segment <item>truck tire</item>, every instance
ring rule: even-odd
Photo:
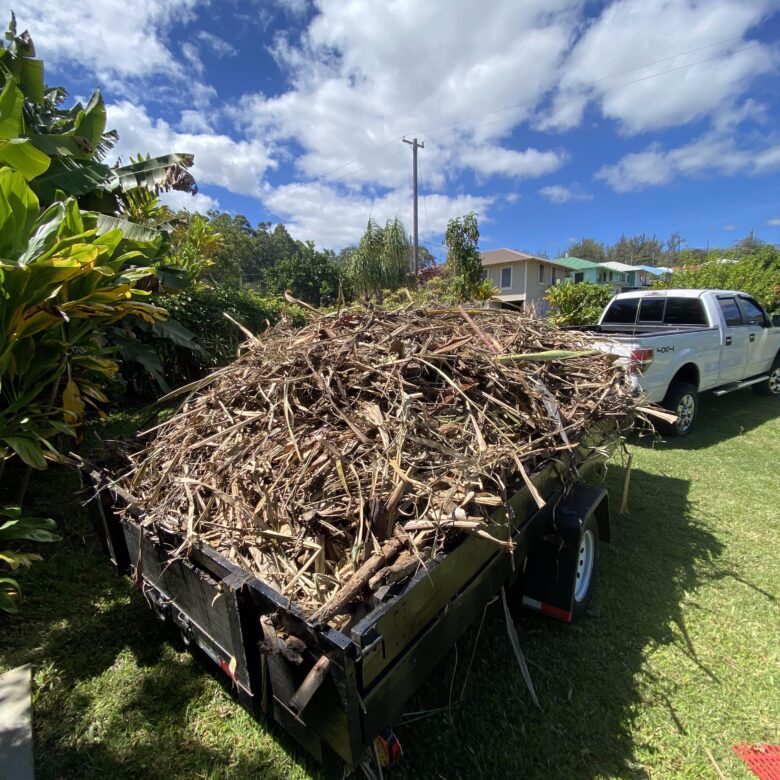
[[[753,385],[752,388],[755,393],[760,395],[780,397],[780,353],[775,359],[771,367],[768,379],[763,382]]]
[[[578,554],[575,561],[574,594],[572,613],[572,621],[576,621],[584,615],[593,596],[595,581],[599,558],[599,527],[595,513],[591,513],[586,519],[580,533]]]
[[[677,422],[664,425],[664,430],[670,435],[680,437],[688,435],[692,428],[698,412],[698,392],[695,386],[687,382],[681,381],[675,381],[670,385],[662,406],[677,416]]]

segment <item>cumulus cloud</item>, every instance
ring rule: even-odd
[[[322,183],[309,182],[289,184],[274,188],[269,186],[263,196],[263,202],[277,217],[284,221],[293,236],[302,239],[314,239],[322,246],[338,248],[357,242],[363,232],[370,216],[381,223],[398,215],[407,226],[411,223],[411,188],[401,188],[376,198],[369,198],[358,193],[347,193]],[[492,198],[463,195],[452,197],[441,195],[430,195],[421,204],[421,216],[420,233],[422,238],[443,233],[449,219],[475,210],[483,224],[487,210],[492,203]]]
[[[257,196],[261,194],[260,182],[266,171],[276,165],[265,145],[258,141],[237,140],[227,135],[210,132],[176,132],[165,120],[152,118],[143,107],[136,107],[127,100],[107,106],[109,126],[114,127],[119,131],[119,142],[113,153],[125,159],[140,152],[153,155],[165,154],[173,151],[194,153],[195,157],[194,175],[199,184],[215,184],[238,194]]]
[[[581,201],[592,200],[592,195],[584,191],[577,185],[573,185],[569,187],[561,185],[550,185],[540,189],[540,194],[555,204],[562,204],[571,201]]]
[[[205,215],[209,211],[213,209],[217,211],[220,207],[218,200],[206,194],[200,192],[194,195],[178,191],[172,191],[161,193],[160,200],[166,205],[175,211],[185,209],[193,213],[199,213]]]
[[[595,175],[597,179],[603,180],[617,192],[626,192],[667,184],[677,177],[748,174],[759,175],[780,167],[780,144],[771,143],[762,147],[740,146],[734,138],[710,132],[687,144],[668,149],[655,141],[642,151],[626,155],[614,165],[603,166]]]
[[[745,38],[777,5],[771,0],[709,0],[705,3],[688,0],[667,0],[661,6],[641,0],[618,0],[607,7],[588,27],[575,45],[562,70],[552,107],[540,124],[548,128],[567,129],[580,124],[587,103],[594,100],[604,116],[616,120],[625,133],[633,134],[659,128],[679,125],[727,110],[747,89],[752,79],[777,69],[778,57],[773,46]]]
[[[537,177],[555,171],[564,164],[566,157],[565,153],[553,151],[542,151],[532,148],[521,151],[491,145],[463,150],[460,155],[460,161],[463,166],[472,169],[478,174],[484,176],[491,176],[498,175],[516,178],[526,178]]]
[[[768,220],[766,224],[769,226],[777,227],[780,226],[780,217],[776,218],[772,218]]]

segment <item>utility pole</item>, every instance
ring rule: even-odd
[[[416,137],[411,141],[404,138],[403,142],[408,144],[412,147],[413,153],[413,232],[414,236],[413,245],[412,268],[412,273],[416,274],[418,270],[418,246],[419,242],[418,233],[418,187],[417,174],[418,170],[417,161],[417,152],[418,148],[424,148],[424,142],[419,143]]]

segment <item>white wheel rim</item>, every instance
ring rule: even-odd
[[[777,367],[772,371],[768,380],[768,384],[770,391],[774,394],[780,394],[780,367]]]
[[[691,426],[695,413],[695,400],[692,394],[687,393],[680,398],[676,412],[678,417],[677,426],[678,430],[685,431]]]
[[[577,602],[582,602],[589,590],[593,570],[595,554],[595,538],[591,530],[586,530],[581,537],[580,542],[576,574],[575,591],[574,595]]]

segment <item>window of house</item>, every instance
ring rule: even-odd
[[[544,284],[545,280],[545,269],[544,265],[540,263],[539,265],[538,274],[538,280],[539,284]]]
[[[557,279],[557,269],[553,266],[551,269],[551,284],[553,285],[556,283]]]
[[[726,325],[730,327],[737,326],[741,326],[743,323],[739,308],[736,301],[732,296],[727,298],[719,298],[718,302],[722,311]]]
[[[582,272],[575,272],[574,275],[574,282],[576,283],[583,282],[584,280],[584,273]]]
[[[500,284],[501,288],[503,289],[512,288],[512,267],[506,267],[501,269]]]

